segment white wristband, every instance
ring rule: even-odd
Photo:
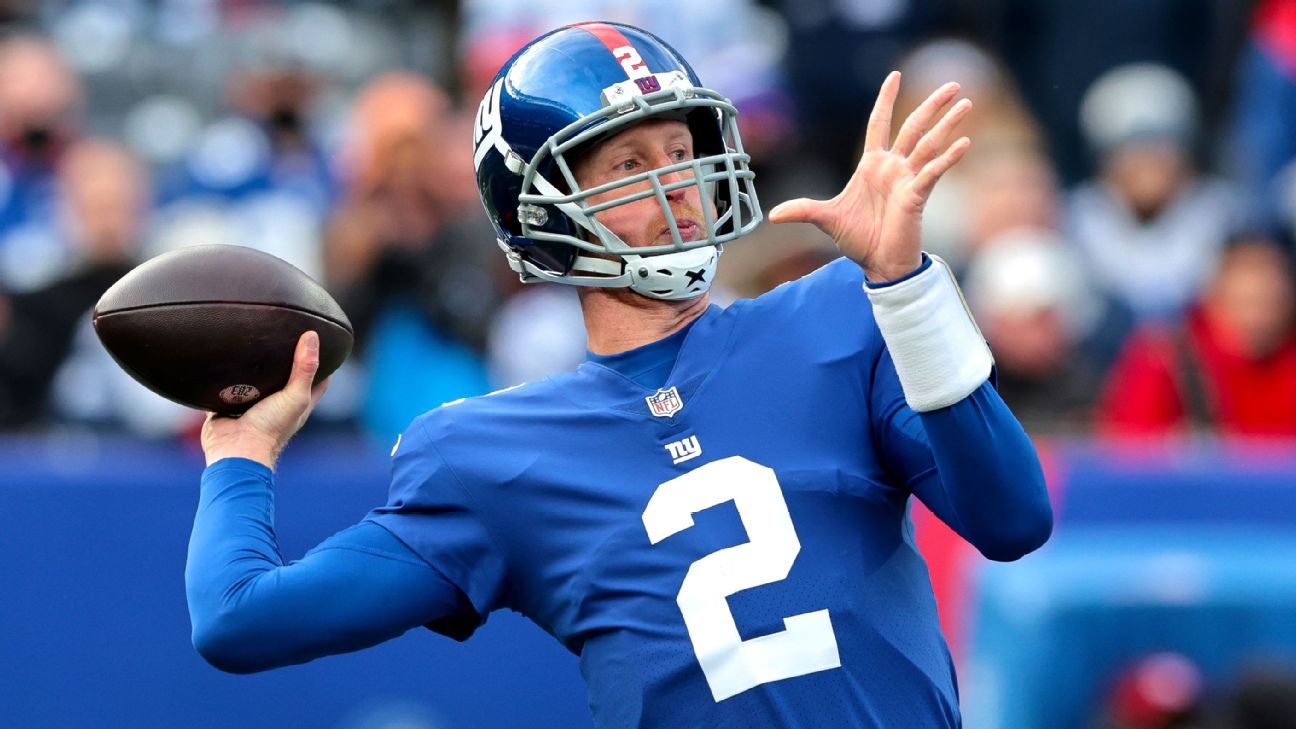
[[[932,263],[925,271],[892,285],[865,288],[873,307],[875,319],[893,359],[907,403],[915,412],[926,412],[955,404],[969,395],[988,379],[993,365],[993,357],[964,300],[952,273],[944,261],[931,255]]]

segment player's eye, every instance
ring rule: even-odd
[[[687,150],[681,148],[672,152],[671,156],[674,161],[679,162],[685,161],[691,159],[692,157],[691,153]]]
[[[617,164],[616,169],[621,172],[630,172],[635,170],[639,165],[638,159],[628,158],[623,160]]]

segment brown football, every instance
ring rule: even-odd
[[[93,311],[93,324],[102,343],[118,364],[150,390],[183,405],[230,415],[242,413],[259,400],[283,388],[288,380],[296,344],[301,334],[311,329],[319,333],[321,349],[316,383],[336,370],[351,352],[354,331],[344,312],[322,287],[299,269],[269,254],[237,245],[206,245],[179,249],[156,257],[133,269],[104,293]]]

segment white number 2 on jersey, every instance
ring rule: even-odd
[[[774,471],[741,457],[731,457],[705,465],[662,484],[651,498],[642,516],[651,544],[694,526],[693,513],[733,500],[750,541],[704,556],[691,564],[677,598],[696,656],[717,703],[761,684],[840,667],[838,647],[827,609],[784,617],[784,631],[742,641],[726,598],[740,591],[786,579],[801,548]]]

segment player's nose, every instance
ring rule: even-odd
[[[681,201],[692,187],[691,182],[694,176],[691,167],[660,174],[659,179],[663,187],[672,188],[666,190],[667,198],[673,202]],[[662,166],[676,164],[676,161],[668,161]]]

